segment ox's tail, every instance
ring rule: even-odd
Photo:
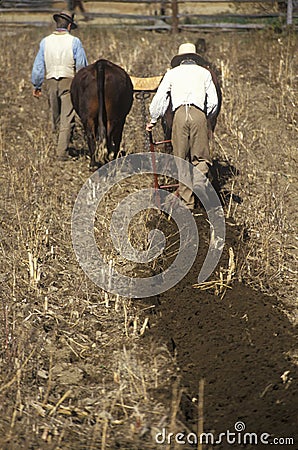
[[[105,87],[104,89],[105,81],[105,63],[103,60],[99,60],[96,65],[97,71],[97,77],[98,99],[98,134],[100,146],[105,149],[106,145],[107,137],[107,132],[105,124],[106,123],[105,98]]]

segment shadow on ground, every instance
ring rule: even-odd
[[[244,421],[246,432],[258,434],[269,433],[270,439],[282,437],[295,437],[297,426],[296,420],[297,388],[294,382],[297,378],[297,369],[290,357],[294,347],[294,337],[293,328],[284,314],[277,299],[265,295],[237,282],[226,293],[223,299],[211,292],[202,291],[193,287],[203,262],[205,251],[200,252],[189,274],[175,287],[161,295],[157,306],[158,320],[151,330],[151,339],[168,343],[168,347],[176,357],[181,374],[181,386],[184,392],[180,406],[180,420],[192,431],[197,431],[198,415],[198,393],[200,381],[204,380],[204,432],[213,432],[215,441],[219,435],[229,430],[235,433],[235,422]],[[226,248],[237,246],[239,230],[235,227],[227,225]],[[209,232],[209,226],[201,215],[198,219],[198,227],[203,243]],[[223,439],[221,443],[211,447],[217,449],[230,449],[235,447]],[[227,264],[227,256],[225,252],[220,263],[224,268]],[[245,448],[256,448],[255,445],[246,445]],[[239,442],[236,448],[244,448]],[[259,441],[258,448],[263,446]],[[277,445],[274,448],[285,448]]]

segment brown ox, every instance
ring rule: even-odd
[[[71,97],[75,111],[81,119],[86,135],[91,159],[90,163],[90,167],[94,167],[97,165],[95,156],[96,152],[96,142],[107,149],[109,160],[118,154],[126,117],[131,108],[133,100],[133,87],[129,76],[122,68],[105,59],[101,59],[81,70],[74,77],[71,87]]]

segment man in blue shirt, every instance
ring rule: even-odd
[[[68,150],[72,135],[74,124],[75,112],[71,101],[70,90],[72,80],[76,72],[88,64],[85,52],[80,39],[71,35],[71,30],[77,28],[72,15],[68,11],[53,15],[56,25],[56,30],[50,35],[42,39],[40,43],[39,49],[33,65],[31,80],[34,87],[33,92],[33,96],[37,98],[41,97],[41,87],[46,77],[52,118],[52,128],[54,132],[58,131],[57,155],[59,160],[66,161],[69,157]]]

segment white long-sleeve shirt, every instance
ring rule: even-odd
[[[168,71],[163,78],[151,103],[149,109],[152,123],[156,123],[159,118],[163,116],[168,106],[171,97],[173,111],[182,105],[195,105],[208,115],[218,106],[218,98],[215,86],[212,79],[210,72],[206,69],[195,64],[182,64]]]

